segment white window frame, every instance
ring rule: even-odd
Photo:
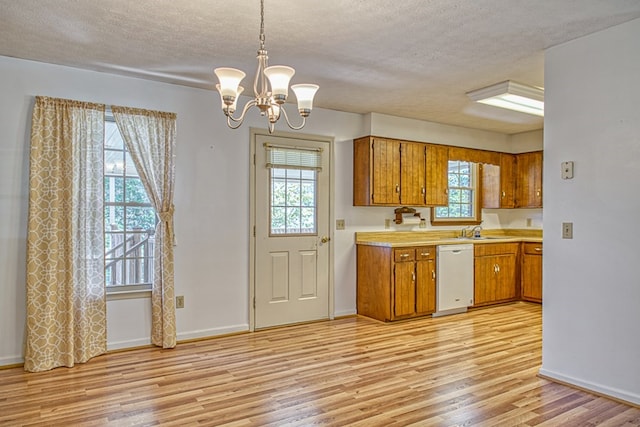
[[[452,162],[459,164],[463,162],[469,163],[471,171],[470,176],[470,187],[454,186],[448,186],[448,193],[450,194],[456,190],[470,190],[472,195],[470,204],[471,208],[472,216],[467,217],[437,216],[437,207],[431,208],[431,221],[432,225],[479,225],[482,221],[481,200],[480,195],[481,189],[479,175],[479,164],[460,160],[449,160],[447,171],[449,171]]]

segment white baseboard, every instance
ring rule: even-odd
[[[1,357],[0,360],[0,367],[5,366],[10,366],[14,365],[23,364],[24,362],[24,358],[20,356],[11,356],[9,357]]]
[[[614,388],[568,376],[541,368],[538,373],[543,377],[545,377],[566,384],[575,386],[586,391],[591,391],[597,394],[609,397],[636,405],[640,405],[640,395],[627,391]]]
[[[109,342],[107,344],[107,351],[120,350],[124,349],[142,347],[151,345],[151,342],[150,338],[145,338],[141,339],[129,340],[125,341]]]
[[[354,309],[355,310],[346,310],[336,311],[335,310],[334,317],[342,317],[356,315],[357,313],[358,312]]]
[[[181,333],[178,333],[177,338],[178,341],[190,340],[204,338],[212,338],[217,336],[240,332],[249,332],[249,324],[242,324],[240,325],[234,325],[217,328],[206,329]]]

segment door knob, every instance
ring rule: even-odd
[[[330,237],[324,236],[321,239],[321,243],[326,243],[330,241]]]

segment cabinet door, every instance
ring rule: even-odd
[[[421,206],[425,205],[426,183],[425,163],[426,161],[426,144],[409,142],[404,142],[400,144],[401,185],[400,192],[400,200],[402,205]]]
[[[426,205],[433,206],[448,206],[448,147],[436,145],[428,145],[426,155],[426,172],[427,176],[426,187]]]
[[[501,207],[501,197],[500,199],[501,188],[500,184],[501,180],[501,167],[496,165],[486,164],[481,164],[480,167],[482,182],[482,207],[488,209],[496,209]]]
[[[387,204],[396,205],[400,204],[400,141],[388,140],[375,138],[372,143],[372,163],[371,168],[372,180],[372,204]]]
[[[474,289],[474,295],[475,305],[480,305],[507,300],[514,299],[516,295],[516,254],[499,254],[495,255],[476,257],[474,261],[474,272],[475,276]]]
[[[500,158],[500,190],[499,195],[500,199],[499,208],[515,208],[515,180],[516,158],[514,155],[501,153]]]
[[[495,300],[498,301],[513,299],[516,297],[516,255],[512,254],[504,254],[496,257],[497,271],[497,278],[495,296]]]
[[[424,261],[418,261],[416,264],[417,275],[416,290],[416,311],[420,314],[428,314],[436,311],[436,264],[435,259],[429,259]]]
[[[415,266],[415,262],[401,262],[394,265],[394,313],[395,317],[407,316],[415,313],[416,301],[416,290],[415,285],[416,281]]]
[[[517,207],[534,208],[542,207],[542,152],[533,152],[529,153],[523,153],[517,155],[516,167],[517,173],[516,203]]]
[[[542,257],[543,250],[542,243],[531,243],[527,242],[523,244],[523,251],[521,275],[521,295],[524,300],[536,302],[542,302],[542,266],[543,262]]]

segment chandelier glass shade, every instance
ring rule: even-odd
[[[240,84],[246,75],[243,71],[232,68],[222,67],[214,70],[219,82],[216,86],[222,101],[221,107],[227,118],[227,125],[234,130],[241,126],[248,110],[252,107],[258,107],[261,115],[267,117],[269,132],[273,132],[276,123],[283,115],[287,124],[291,129],[298,130],[304,127],[306,120],[313,108],[313,99],[319,86],[314,84],[300,84],[292,85],[291,89],[295,94],[298,105],[298,111],[303,121],[298,125],[293,125],[290,121],[284,106],[288,98],[289,82],[296,72],[293,68],[282,65],[268,66],[268,58],[265,46],[264,23],[264,0],[261,0],[260,47],[257,53],[258,66],[253,86],[254,98],[247,102],[238,117],[234,116],[237,108],[238,97],[243,93],[244,89]]]

